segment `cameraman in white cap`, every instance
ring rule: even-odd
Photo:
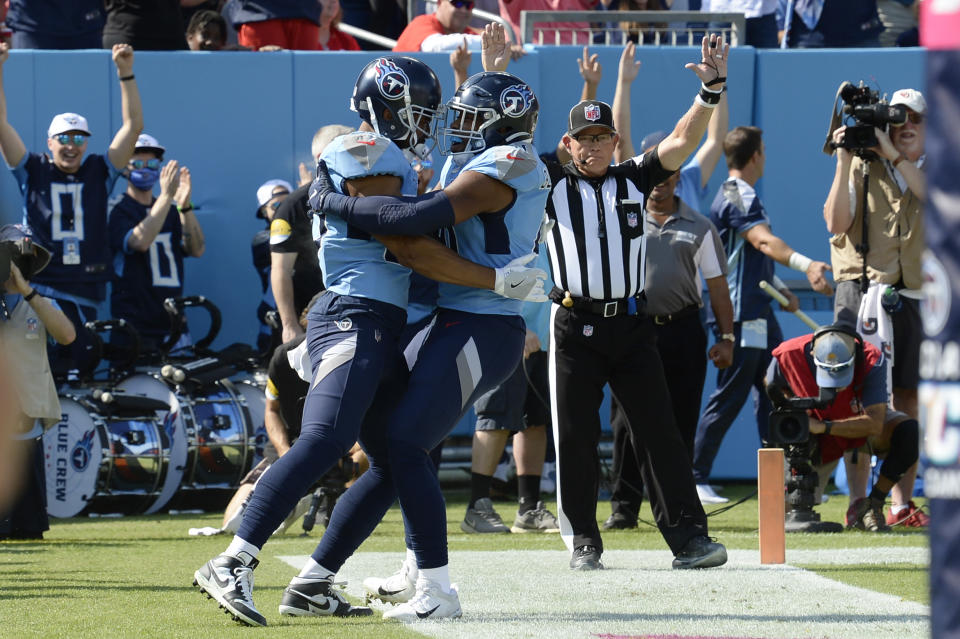
[[[836,172],[824,208],[824,215],[831,237],[831,260],[836,284],[835,321],[858,327],[867,339],[885,347],[892,363],[890,375],[892,407],[916,419],[918,415],[919,354],[923,332],[919,309],[923,279],[921,264],[925,247],[923,209],[926,181],[923,170],[927,106],[923,95],[915,89],[902,89],[895,92],[890,104],[905,106],[907,117],[903,125],[891,125],[886,131],[876,128],[877,146],[867,149],[875,155],[871,158],[862,157],[841,146],[836,147]],[[900,522],[909,527],[925,527],[929,519],[911,501],[916,472],[914,465],[892,491],[892,507],[886,519],[888,523]],[[843,143],[847,127],[841,126],[832,132],[831,141],[838,146]],[[863,190],[865,170],[869,173],[865,218]],[[867,230],[865,255],[860,252],[864,226]]]
[[[2,69],[9,56],[9,45],[0,44],[0,151],[18,183],[23,197],[24,220],[34,231],[38,244],[49,247],[53,256],[50,265],[34,280],[35,288],[44,296],[55,299],[77,328],[78,338],[69,350],[59,350],[54,359],[64,359],[54,365],[55,373],[87,364],[84,349],[90,342],[79,329],[84,322],[97,319],[98,308],[106,298],[106,284],[112,277],[112,258],[107,241],[107,200],[116,180],[133,154],[137,138],[143,127],[141,102],[133,71],[133,49],[128,45],[114,45],[112,55],[120,85],[123,123],[113,139],[105,156],[86,153],[91,131],[85,118],[75,113],[62,113],[54,116],[48,129],[48,155],[28,152],[20,136],[8,120],[5,96],[2,89]]]

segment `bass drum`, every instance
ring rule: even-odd
[[[168,411],[156,411],[157,417],[163,425],[163,433],[169,443],[169,453],[168,468],[155,501],[145,512],[149,514],[157,512],[164,508],[179,490],[187,467],[188,447],[188,435],[184,424],[179,397],[158,377],[150,373],[138,373],[124,379],[116,386],[117,390],[135,395],[139,395],[164,402],[170,407]]]
[[[132,514],[149,512],[162,497],[161,489],[170,474],[170,442],[163,429],[163,420],[152,414],[118,417],[99,414],[93,404],[74,396],[61,397],[62,420],[44,433],[48,511],[51,516],[60,518],[77,516],[82,513],[115,513]]]
[[[269,442],[264,420],[266,404],[265,392],[267,376],[266,372],[262,370],[258,370],[251,372],[244,372],[232,378],[237,393],[245,403],[250,416],[254,437],[254,449],[252,461],[250,467],[254,467],[264,458],[265,448]]]
[[[173,388],[156,373],[136,375],[120,383],[117,388],[154,397],[170,397],[170,405],[178,407],[177,429],[185,433],[185,459],[178,493],[171,503],[178,508],[199,508],[210,510],[224,507],[250,467],[253,458],[254,438],[249,412],[230,381],[225,378],[200,388],[191,396],[186,395],[183,385]]]

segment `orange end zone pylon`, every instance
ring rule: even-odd
[[[785,529],[784,525],[785,509],[784,464],[784,451],[779,448],[764,448],[758,450],[758,495],[760,564],[785,564]]]

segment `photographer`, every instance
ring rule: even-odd
[[[34,243],[29,228],[18,225],[4,225],[0,231],[0,355],[9,366],[5,372],[9,377],[19,405],[14,430],[12,446],[26,463],[22,471],[19,495],[6,513],[0,510],[0,538],[42,539],[44,531],[49,529],[46,507],[46,493],[43,444],[40,440],[44,428],[60,422],[61,408],[47,358],[47,334],[63,346],[72,343],[76,336],[73,324],[55,303],[37,293],[30,283],[31,279],[50,262],[50,251]]]
[[[768,393],[779,409],[789,402],[783,398],[833,397],[825,408],[809,409],[809,435],[813,436],[811,460],[820,479],[814,503],[818,503],[830,474],[846,450],[859,449],[865,444],[879,457],[884,458],[877,480],[868,497],[856,499],[851,505],[847,520],[850,527],[875,532],[889,530],[882,513],[884,502],[892,487],[917,460],[919,451],[919,428],[917,420],[887,408],[886,369],[882,352],[840,323],[820,329],[816,333],[787,340],[774,349],[766,380]],[[770,440],[779,439],[775,421],[771,419]]]
[[[855,327],[871,341],[888,346],[892,368],[892,407],[916,419],[918,415],[917,399],[920,342],[923,334],[919,310],[922,282],[921,256],[925,247],[922,209],[925,198],[924,158],[926,103],[922,93],[911,88],[896,91],[890,104],[906,110],[906,118],[902,125],[891,125],[887,131],[874,127],[877,145],[866,148],[850,148],[857,142],[849,139],[850,127],[841,126],[833,130],[830,140],[836,151],[836,172],[824,208],[824,215],[831,237],[831,260],[836,280],[835,321]],[[911,468],[892,493],[892,505],[888,521],[902,521],[906,526],[926,526],[927,517],[916,509],[911,500],[917,468]]]

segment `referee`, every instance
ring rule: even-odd
[[[573,106],[562,143],[573,160],[564,166],[548,164],[552,184],[545,214],[555,223],[547,241],[554,281],[560,286],[551,290],[550,387],[557,457],[558,511],[562,538],[572,552],[570,567],[576,570],[601,569],[602,542],[596,517],[599,465],[597,450],[601,431],[598,413],[606,383],[623,408],[643,473],[657,525],[675,556],[673,568],[715,567],[726,562],[725,546],[708,539],[706,518],[696,492],[690,462],[674,420],[652,320],[645,312],[644,279],[645,246],[643,205],[646,195],[675,172],[699,144],[722,91],[729,48],[716,34],[703,38],[701,63],[687,65],[703,82],[694,103],[667,138],[650,152],[610,167],[617,139],[610,105],[590,99]]]

